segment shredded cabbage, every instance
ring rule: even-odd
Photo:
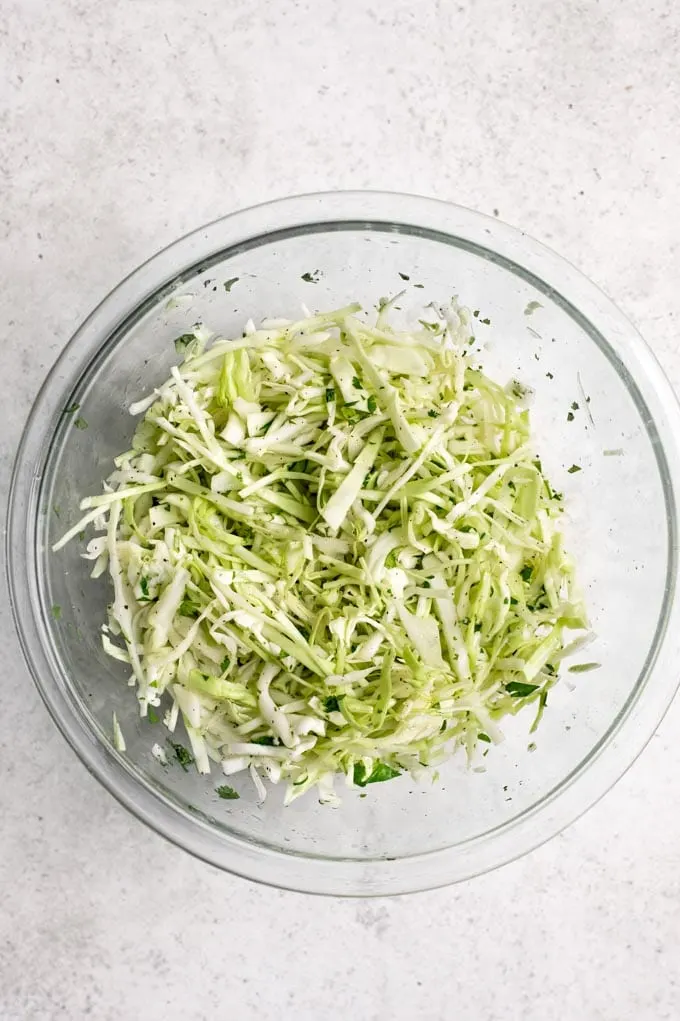
[[[129,666],[143,718],[163,704],[165,725],[172,734],[181,716],[192,752],[170,742],[183,768],[192,761],[202,774],[218,763],[227,776],[247,770],[262,800],[265,780],[287,784],[287,803],[314,787],[321,801],[334,803],[337,775],[356,788],[440,763],[460,747],[472,756],[478,744],[502,741],[499,720],[534,702],[541,716],[567,646],[565,632],[588,626],[558,526],[561,500],[544,475],[529,433],[529,416],[515,382],[503,388],[473,366],[466,350],[472,339],[469,313],[455,304],[413,332],[392,329],[384,306],[374,326],[361,319],[357,305],[291,322],[272,320],[234,340],[214,338],[202,327],[181,338],[185,360],[153,395],[132,407],[144,412],[130,450],[120,455],[103,494],[83,500],[84,518],[53,547],[56,551],[88,524],[105,532],[86,546],[96,576],[109,569],[114,596],[103,632],[104,651]],[[167,756],[157,743],[152,753],[163,764]],[[117,748],[125,743],[114,717]]]

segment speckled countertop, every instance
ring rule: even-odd
[[[578,0],[557,4],[479,0],[368,1],[156,0],[5,0],[0,5],[0,302],[3,409],[0,483],[4,489],[24,418],[43,376],[81,318],[128,270],[179,234],[236,207],[293,192],[345,187],[412,191],[457,201],[517,224],[559,250],[603,286],[639,326],[676,385],[680,387],[678,212],[680,208],[680,8],[668,0]],[[331,901],[264,889],[219,873],[170,846],[130,818],[79,765],[46,716],[23,664],[4,598],[0,610],[4,664],[0,721],[0,1018],[4,1021],[218,1019],[404,1021],[659,1021],[680,1018],[680,706],[676,703],[644,754],[612,793],[566,833],[516,864],[456,888],[389,901]]]

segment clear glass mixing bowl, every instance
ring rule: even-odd
[[[194,232],[155,256],[119,285],[82,325],[50,373],[36,401],[17,456],[11,496],[7,551],[13,611],[27,661],[49,712],[82,761],[129,810],[174,842],[215,865],[260,881],[305,891],[355,895],[387,894],[434,887],[486,871],[538,845],[583,812],[620,776],[649,739],[675,692],[680,662],[680,613],[677,556],[680,416],[671,387],[633,327],[602,293],[566,262],[516,229],[471,211],[423,198],[375,193],[333,193],[292,198],[236,213]],[[261,808],[248,784],[241,784],[241,801],[221,801],[207,779],[178,768],[163,769],[150,753],[161,726],[140,720],[124,667],[103,654],[99,630],[109,596],[107,580],[91,581],[77,541],[55,555],[49,546],[78,515],[79,499],[99,490],[115,455],[128,447],[134,425],[126,407],[166,378],[176,356],[172,340],[199,319],[225,335],[238,335],[248,317],[299,316],[301,301],[316,310],[359,300],[366,307],[403,288],[402,316],[416,319],[428,301],[446,302],[455,294],[478,314],[485,369],[501,381],[515,376],[534,388],[533,423],[538,450],[556,487],[566,492],[568,545],[574,553],[597,637],[586,656],[602,667],[556,686],[539,732],[529,736],[532,709],[514,719],[504,744],[489,751],[483,773],[451,761],[434,783],[419,784],[405,777],[369,790],[367,798],[348,790],[339,810],[319,805],[312,795],[284,809],[276,788]],[[118,754],[110,742],[114,708],[127,739],[127,754]],[[75,428],[75,415],[63,412],[76,401],[89,428]]]

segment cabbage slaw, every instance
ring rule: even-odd
[[[105,651],[128,666],[143,718],[163,705],[163,722],[172,734],[181,718],[197,771],[208,774],[215,763],[228,776],[246,771],[264,799],[264,780],[285,783],[287,804],[314,787],[321,801],[334,803],[337,776],[358,787],[440,764],[459,747],[471,758],[479,744],[500,743],[502,717],[535,702],[538,722],[567,646],[564,632],[588,626],[558,525],[563,502],[546,478],[532,446],[525,390],[514,382],[502,388],[471,363],[471,316],[454,302],[409,332],[390,327],[388,301],[369,325],[356,305],[294,321],[270,320],[234,339],[215,338],[201,325],[178,341],[184,360],[159,389],[129,410],[145,415],[100,495],[82,500],[83,518],[54,545],[56,551],[90,523],[99,532],[86,547],[95,577],[109,570],[114,596],[101,637]],[[115,719],[116,746],[124,749],[124,738]],[[167,761],[159,745],[153,745],[155,758]]]

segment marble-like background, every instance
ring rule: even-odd
[[[44,375],[80,319],[124,274],[178,234],[235,208],[293,192],[343,187],[406,190],[457,201],[517,224],[562,252],[605,288],[638,325],[679,387],[680,8],[669,0],[523,0],[343,0],[50,0],[0,0],[0,312],[2,412],[0,481],[3,491],[25,416]],[[417,1021],[676,1021],[680,1016],[680,708],[677,702],[643,755],[612,793],[569,831],[518,863],[459,887],[407,898],[359,903],[316,899],[256,887],[213,870],[167,844],[130,818],[79,765],[46,716],[23,664],[4,597],[0,604],[3,663],[0,707],[0,1021],[180,1021],[275,1021]]]

